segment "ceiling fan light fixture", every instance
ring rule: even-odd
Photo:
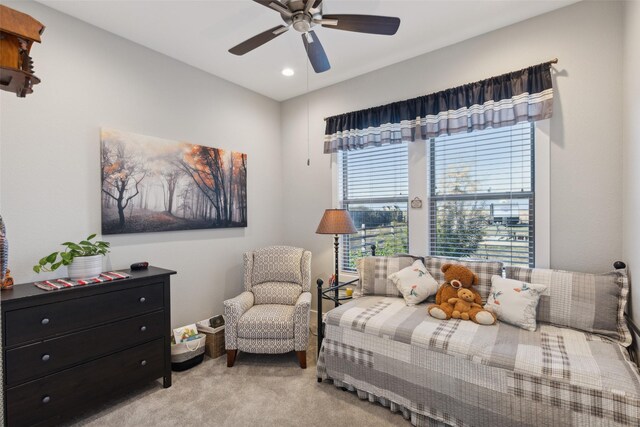
[[[295,73],[295,72],[292,68],[286,67],[282,69],[281,73],[283,76],[290,77],[294,75]]]

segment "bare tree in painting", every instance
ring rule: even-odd
[[[176,186],[184,173],[183,171],[177,168],[172,168],[162,173],[161,176],[163,180],[163,185],[166,192],[166,201],[165,205],[166,211],[170,214],[172,214],[173,207],[175,194]]]
[[[231,162],[234,166],[229,175],[233,177],[230,183],[230,200],[231,198],[230,218],[233,222],[234,213],[238,223],[246,223],[246,154],[233,152]]]
[[[105,166],[106,165],[110,164],[113,151],[113,147],[103,143],[102,145],[101,154],[102,157],[101,162],[102,167],[101,170],[101,177],[102,187],[104,190],[106,181],[109,175]],[[113,200],[103,191],[102,193],[103,205],[110,206]]]
[[[126,220],[125,211],[131,200],[135,198],[139,193],[139,184],[146,177],[146,172],[139,161],[134,159],[133,155],[127,152],[124,144],[120,143],[114,145],[105,157],[105,151],[103,147],[102,178],[103,183],[102,192],[115,201],[117,205],[119,221],[119,227],[124,228]]]
[[[238,183],[238,198],[241,204],[240,207],[240,221],[243,225],[247,223],[247,165],[246,163],[247,159],[247,155],[242,153],[237,153],[240,158],[240,170],[239,175],[240,179]]]
[[[182,210],[182,218],[189,218],[193,219],[193,210],[192,197],[195,190],[193,187],[193,183],[189,183],[189,185],[185,186],[182,190],[178,195],[178,211]]]
[[[228,188],[229,188],[227,205],[228,209],[227,218],[227,223],[231,225],[233,218],[233,211],[234,191],[233,184],[234,162],[233,153],[231,153],[231,157],[229,163],[229,173]]]
[[[192,150],[179,161],[179,163],[183,169],[193,180],[196,186],[200,189],[202,193],[212,204],[216,214],[215,221],[217,225],[226,225],[230,224],[228,207],[229,201],[227,195],[223,155],[225,154],[223,150],[199,146],[193,146]]]

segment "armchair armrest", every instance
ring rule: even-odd
[[[294,347],[295,351],[306,351],[308,347],[309,333],[309,324],[311,301],[312,297],[310,292],[302,292],[296,302],[294,310]]]
[[[241,316],[254,305],[254,296],[252,292],[247,292],[245,291],[236,297],[228,300],[224,301],[225,324],[225,348],[228,350],[237,350],[237,325]]]

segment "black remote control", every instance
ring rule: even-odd
[[[130,266],[130,269],[134,271],[139,270],[144,270],[148,268],[149,264],[148,262],[137,262],[139,263],[135,263]]]

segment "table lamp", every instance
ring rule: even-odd
[[[344,235],[353,234],[357,232],[353,222],[349,213],[346,209],[326,209],[318,227],[316,231],[317,234],[334,234],[335,265],[335,285],[339,285],[339,235]],[[336,287],[335,292],[335,301],[338,302],[338,290]]]

